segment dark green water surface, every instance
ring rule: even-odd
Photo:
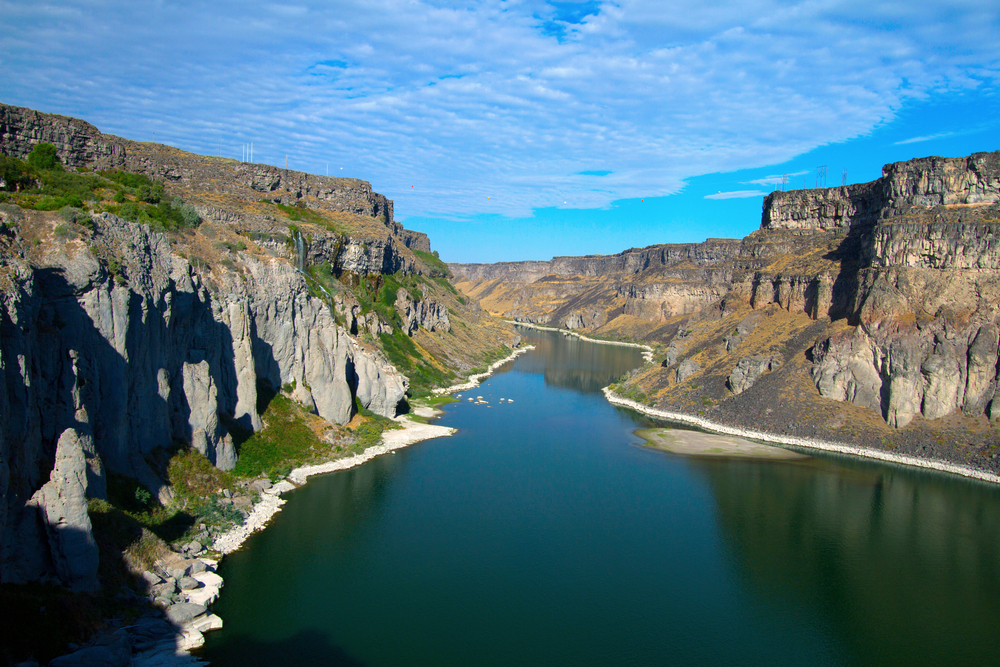
[[[642,361],[636,349],[593,344],[556,334],[524,332],[537,349],[519,358],[445,410],[438,423],[460,429],[454,437],[425,441],[350,470],[315,478],[292,494],[271,525],[225,559],[220,571],[227,584],[213,610],[225,620],[225,629],[208,634],[203,656],[218,666],[333,665],[400,666],[565,665],[1000,665],[1000,491],[995,486],[931,472],[826,456],[795,463],[682,458],[640,446],[633,430],[651,424],[643,416],[608,405],[599,389]],[[472,404],[464,398],[481,394],[493,407]]]

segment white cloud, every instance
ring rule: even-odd
[[[747,198],[767,195],[769,193],[765,191],[751,190],[741,190],[737,191],[719,192],[715,194],[707,195],[703,198],[711,200],[721,200],[739,198]]]
[[[998,9],[991,3],[908,4],[810,1],[790,5],[768,0],[704,5],[696,0],[592,2],[560,9],[541,1],[507,2],[491,0],[468,6],[418,0],[351,0],[281,4],[228,0],[210,4],[67,0],[59,3],[0,2],[0,81],[8,102],[84,117],[106,131],[138,139],[156,138],[187,149],[239,157],[241,143],[254,141],[256,157],[269,161],[323,174],[327,162],[394,198],[399,215],[525,214],[541,206],[606,207],[615,199],[671,194],[693,175],[776,164],[823,144],[851,139],[892,118],[904,100],[996,79],[1000,61]],[[599,179],[577,173],[594,165],[612,173]],[[778,176],[752,182],[756,185],[777,185]]]
[[[895,145],[903,145],[933,140],[953,136],[954,132],[947,132],[924,136],[919,136],[895,142]]]
[[[760,179],[754,179],[745,183],[749,184],[765,186],[770,185],[782,185],[782,179],[785,179],[786,183],[790,181],[791,178],[808,174],[808,171],[798,171],[798,172],[776,175],[770,175]]]

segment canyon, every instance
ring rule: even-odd
[[[657,245],[606,256],[558,257],[548,262],[510,262],[492,265],[450,264],[458,287],[497,317],[659,345],[658,362],[620,385],[620,392],[653,407],[685,411],[724,423],[754,423],[776,433],[824,437],[998,469],[996,421],[1000,416],[997,373],[1000,312],[997,233],[1000,215],[1000,152],[957,158],[927,158],[887,165],[877,181],[833,188],[775,192],[765,196],[760,228],[741,240],[711,239],[703,243]]]
[[[90,202],[44,211],[45,196],[9,194],[0,209],[0,318],[0,584],[53,581],[79,592],[100,588],[98,550],[87,509],[90,499],[108,499],[110,477],[131,479],[161,504],[169,504],[175,492],[165,477],[164,458],[179,447],[191,446],[224,472],[237,465],[240,441],[264,427],[261,406],[278,391],[332,427],[356,422],[360,412],[390,418],[407,411],[414,371],[450,381],[517,343],[512,329],[459,300],[425,235],[404,228],[393,219],[392,202],[361,180],[323,177],[267,166],[191,154],[168,146],[135,142],[105,134],[83,121],[0,104],[0,152],[26,160],[38,144],[52,144],[63,169],[82,177],[103,175]],[[147,183],[162,184],[163,200],[193,208],[201,222],[189,228],[160,228],[123,218],[126,205],[147,206],[114,189],[122,173],[142,175]]]

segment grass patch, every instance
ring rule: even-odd
[[[238,453],[239,459],[233,472],[235,476],[251,478],[263,475],[273,478],[286,476],[297,463],[308,460],[316,449],[324,444],[308,426],[304,418],[305,410],[291,399],[279,393],[275,395],[268,405],[263,417],[268,426],[254,433],[239,446]]]
[[[455,378],[453,373],[439,368],[426,358],[411,339],[401,329],[397,328],[390,334],[382,333],[379,337],[382,348],[393,365],[410,378],[410,397],[421,397],[429,395],[434,387],[445,385]]]
[[[272,206],[286,218],[290,221],[295,222],[302,222],[314,224],[324,227],[333,232],[340,234],[346,233],[346,230],[340,225],[324,216],[316,210],[308,208],[302,201],[293,206],[283,204],[278,201],[274,201],[265,199],[260,201],[271,206]]]
[[[470,375],[480,374],[486,372],[491,364],[510,355],[511,351],[505,346],[501,345],[497,347],[489,349],[484,353],[482,362],[477,366],[469,371]]]
[[[428,275],[433,278],[440,277],[446,277],[450,276],[450,272],[447,266],[439,257],[437,252],[431,253],[418,250],[413,250],[416,255],[425,265],[429,270]]]
[[[396,430],[402,428],[401,425],[390,419],[372,412],[361,405],[360,401],[356,397],[355,401],[358,412],[363,418],[360,424],[353,429],[355,441],[355,447],[360,451],[381,443],[383,433],[388,430]]]
[[[94,173],[84,170],[65,170],[55,154],[55,148],[49,144],[38,144],[30,156],[27,162],[12,157],[0,155],[0,178],[5,184],[4,199],[22,208],[46,211],[75,209],[80,219],[67,221],[83,225],[86,208],[98,208],[97,202],[109,202],[103,208],[132,222],[148,224],[155,231],[166,231],[193,227],[200,223],[200,217],[194,207],[176,198],[169,202],[165,200],[164,184],[141,174],[110,170]]]
[[[623,398],[644,404],[649,404],[649,398],[645,392],[635,385],[626,383],[611,384],[611,390]]]

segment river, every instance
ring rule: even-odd
[[[633,431],[653,424],[646,417],[608,404],[599,389],[642,361],[637,349],[592,343],[555,333],[524,330],[525,341],[536,346],[448,407],[438,423],[460,429],[453,437],[422,442],[352,469],[319,477],[287,495],[288,502],[267,529],[253,536],[220,566],[227,585],[213,610],[225,620],[225,628],[208,634],[202,656],[218,666],[295,665],[419,666],[522,665],[997,665],[1000,642],[1000,487],[947,474],[822,454],[796,462],[687,458],[644,447]],[[465,398],[482,395],[489,406],[470,403]]]

